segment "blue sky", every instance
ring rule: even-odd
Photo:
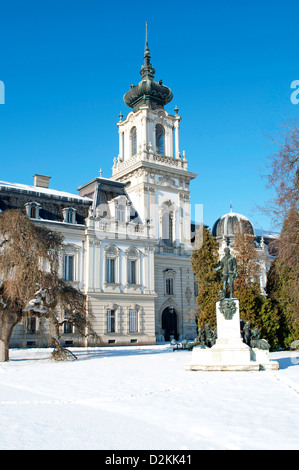
[[[203,204],[204,223],[212,226],[216,219],[228,211],[231,203],[235,212],[242,213],[251,219],[256,228],[271,229],[271,222],[255,207],[265,204],[271,195],[262,176],[270,154],[274,151],[267,136],[276,136],[286,119],[298,118],[299,106],[291,103],[291,82],[299,79],[298,56],[299,1],[251,0],[182,1],[123,2],[119,1],[107,2],[92,0],[0,0],[0,79],[5,85],[5,104],[0,106],[0,180],[33,185],[33,174],[39,173],[51,176],[50,187],[76,193],[77,187],[97,176],[101,167],[105,177],[110,177],[114,157],[118,155],[118,132],[116,124],[120,111],[125,115],[131,110],[124,103],[122,98],[131,85],[139,82],[144,49],[146,20],[149,28],[149,45],[157,80],[161,79],[173,90],[174,100],[165,108],[172,114],[176,104],[182,118],[180,132],[180,151],[185,150],[190,170],[199,174],[191,185],[191,201],[193,218],[195,204]]]

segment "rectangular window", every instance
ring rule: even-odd
[[[128,284],[136,284],[136,260],[128,260]]]
[[[35,334],[37,330],[37,320],[35,316],[32,316],[27,318],[26,326],[26,330],[27,334]]]
[[[133,309],[130,309],[129,312],[129,332],[137,332],[138,330],[138,315],[137,310]]]
[[[118,217],[117,217],[119,222],[125,222],[125,209],[123,205],[119,204],[118,203],[117,214],[118,212]]]
[[[173,295],[173,279],[171,278],[166,278],[166,295]]]
[[[69,281],[74,281],[74,256],[72,255],[65,255],[64,258],[64,280]]]
[[[113,258],[107,258],[106,261],[106,282],[109,283],[115,283],[115,259]]]
[[[72,334],[73,332],[73,325],[72,323],[68,321],[63,323],[63,333],[66,334]],[[64,316],[64,320],[68,320],[68,316],[66,313]]]
[[[110,333],[115,333],[116,331],[116,319],[115,310],[107,310],[107,332]]]

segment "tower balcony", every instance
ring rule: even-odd
[[[183,158],[175,158],[155,153],[151,149],[151,145],[149,145],[147,149],[141,150],[133,156],[123,161],[119,159],[114,158],[114,164],[112,168],[112,177],[120,173],[125,172],[135,166],[140,162],[148,162],[157,164],[165,166],[169,166],[175,169],[183,170],[188,171],[188,163],[186,159],[185,152],[183,152]]]

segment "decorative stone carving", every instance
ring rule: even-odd
[[[220,302],[219,307],[221,312],[226,320],[231,320],[237,309],[237,307],[233,299],[223,298]]]

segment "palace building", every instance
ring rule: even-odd
[[[146,42],[140,82],[130,88],[123,98],[130,110],[126,117],[120,114],[118,124],[119,155],[113,161],[112,174],[110,178],[97,177],[79,187],[76,194],[50,189],[50,176],[36,174],[32,185],[0,181],[0,212],[10,209],[20,209],[37,224],[46,226],[62,235],[64,240],[61,254],[60,275],[73,286],[87,295],[94,316],[94,329],[102,340],[96,344],[92,338],[84,339],[66,322],[63,327],[62,340],[66,345],[81,346],[105,345],[109,346],[154,344],[158,341],[194,339],[197,333],[195,315],[197,288],[192,270],[190,256],[194,248],[194,234],[196,226],[190,221],[190,183],[198,174],[189,171],[185,151],[181,153],[179,143],[180,117],[176,106],[172,116],[164,108],[173,98],[171,89],[163,84],[162,80],[156,82],[146,34]],[[263,293],[266,283],[266,275],[274,255],[271,251],[270,244],[274,234],[258,233],[246,216],[233,212],[232,207],[230,212],[219,218],[212,227],[212,233],[219,243],[219,255],[221,259],[225,247],[230,246],[234,251],[234,236],[237,224],[242,220],[246,222],[250,232],[254,237],[261,264],[260,286]],[[51,326],[43,319],[28,317],[15,327],[11,341],[10,347],[42,347],[51,344]]]
[[[113,160],[112,178],[96,177],[78,188],[78,195],[51,189],[48,176],[35,174],[33,186],[0,181],[0,210],[20,208],[37,224],[43,225],[62,234],[64,238],[60,270],[61,276],[88,296],[94,317],[94,328],[100,337],[103,345],[153,344],[157,341],[176,339],[191,339],[196,338],[194,276],[191,266],[190,256],[192,252],[190,209],[190,183],[197,175],[189,171],[185,152],[179,152],[179,125],[181,119],[176,108],[172,116],[164,108],[172,99],[172,91],[160,81],[156,82],[146,37],[144,64],[141,69],[141,81],[124,95],[124,102],[132,109],[125,118],[121,115],[117,124],[119,137],[119,156]],[[45,346],[51,344],[51,328],[45,321],[32,317],[15,326],[10,347]],[[65,323],[62,338],[66,345],[82,346],[91,345]]]

